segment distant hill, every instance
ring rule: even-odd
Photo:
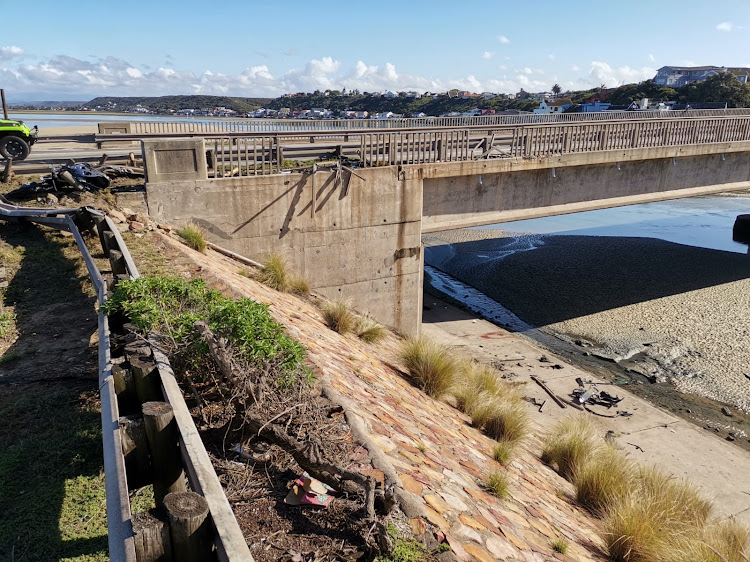
[[[175,95],[171,96],[149,97],[97,97],[84,104],[87,108],[109,108],[116,111],[123,111],[134,108],[139,105],[150,110],[163,112],[169,109],[177,110],[186,109],[197,109],[223,107],[240,112],[248,112],[265,106],[272,101],[272,98],[252,98],[202,95]]]

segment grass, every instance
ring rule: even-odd
[[[327,302],[323,303],[322,312],[326,325],[333,330],[341,334],[345,334],[354,331],[357,322],[355,314],[351,311],[351,305],[350,301],[342,300]]]
[[[7,311],[2,311],[0,314],[0,339],[3,339],[9,335],[14,330],[15,326],[15,320],[16,318],[14,313]]]
[[[458,366],[458,374],[455,378],[451,389],[451,393],[455,399],[458,409],[470,415],[476,405],[490,397],[504,393],[508,387],[502,383],[496,370],[486,366],[476,364],[467,360],[461,360]]]
[[[487,477],[483,483],[485,488],[493,495],[501,499],[503,499],[507,497],[509,493],[509,481],[507,476],[505,473],[497,471],[492,471]]]
[[[193,223],[189,223],[176,231],[177,235],[191,248],[204,254],[207,246],[205,238],[205,230]]]
[[[369,343],[374,343],[380,341],[385,338],[387,331],[384,327],[368,316],[363,316],[358,319],[355,330],[358,337],[362,340]]]
[[[493,448],[492,455],[494,460],[503,465],[507,465],[510,461],[512,457],[515,450],[515,443],[507,441],[499,441]]]
[[[390,555],[378,557],[376,560],[380,562],[425,562],[427,559],[427,554],[424,545],[415,539],[406,539],[400,536],[398,530],[393,523],[388,523],[385,529],[393,542],[393,550]]]
[[[542,454],[542,460],[554,467],[564,477],[571,480],[576,472],[582,467],[584,462],[590,458],[598,445],[597,438],[594,427],[589,419],[581,416],[564,419],[554,427],[544,444]]]
[[[569,546],[566,540],[562,538],[558,538],[550,541],[550,546],[554,552],[562,554],[566,554],[569,550]]]
[[[0,365],[8,363],[20,359],[20,354],[16,352],[8,352],[6,353],[0,357]]]
[[[407,338],[402,342],[400,353],[400,359],[411,375],[422,389],[432,397],[440,397],[446,394],[451,386],[457,367],[457,361],[445,347],[439,345],[435,342],[424,337]]]
[[[635,464],[610,445],[606,445],[601,448],[587,461],[583,463],[575,472],[573,476],[578,501],[593,512],[601,515],[607,506],[625,496],[635,483],[636,475]]]
[[[286,258],[281,253],[272,253],[262,264],[261,270],[257,275],[258,281],[276,290],[283,292],[289,292],[300,295],[308,295],[310,292],[310,287],[308,281],[303,278],[292,273],[290,266]]]
[[[518,395],[509,392],[508,394],[492,397],[476,405],[471,414],[473,425],[483,428],[484,432],[493,439],[514,443],[518,442],[528,434],[529,417]]]

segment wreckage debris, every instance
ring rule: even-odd
[[[93,167],[87,163],[80,163],[66,165],[52,166],[50,175],[42,176],[39,181],[27,182],[5,196],[9,199],[19,200],[33,198],[42,193],[49,193],[68,190],[92,192],[108,188],[111,182],[111,177],[143,177],[143,169],[110,165],[98,167]]]

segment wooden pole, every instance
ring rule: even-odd
[[[128,488],[132,490],[151,483],[151,477],[152,473],[144,421],[140,415],[122,416],[118,421],[120,430],[123,453],[127,475]]]
[[[140,410],[140,402],[138,402],[133,375],[129,369],[125,369],[118,365],[113,365],[112,371],[115,390],[117,394],[118,402],[118,409],[120,413],[125,415],[133,413],[138,413]]]
[[[8,183],[13,175],[12,168],[13,160],[12,158],[8,158],[5,165],[4,171],[2,175],[2,183]]]
[[[137,562],[169,562],[173,561],[170,537],[170,531],[167,516],[160,510],[153,509],[148,511],[137,513],[132,516],[132,522]]]
[[[155,364],[147,355],[131,354],[127,354],[135,384],[136,393],[141,404],[148,402],[164,400],[158,385],[158,372]],[[111,253],[115,253],[113,249]]]
[[[208,504],[203,497],[193,492],[184,492],[180,493],[170,493],[164,499],[164,504],[170,524],[170,530],[174,559],[183,562],[201,562],[215,559],[212,549]]]
[[[2,107],[5,121],[9,119],[8,112],[7,103],[6,105],[5,91],[4,89],[0,89],[0,97],[2,101]]]
[[[180,458],[178,430],[171,405],[165,402],[158,402],[154,401],[143,404],[142,408],[144,420],[151,456],[154,479],[153,487],[156,506],[161,506],[166,495],[172,492],[183,492],[187,491],[184,473]]]

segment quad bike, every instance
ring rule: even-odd
[[[7,159],[11,158],[15,161],[23,160],[29,155],[32,145],[38,140],[38,127],[30,128],[22,121],[8,120],[0,119],[0,157]]]

